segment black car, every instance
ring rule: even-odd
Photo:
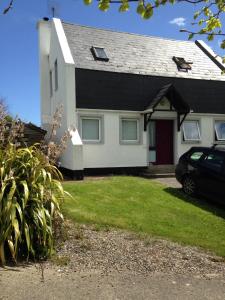
[[[175,170],[176,178],[182,185],[184,192],[189,195],[202,194],[213,199],[213,200],[225,203],[225,148],[217,146],[210,147],[193,147],[187,152],[181,156]]]

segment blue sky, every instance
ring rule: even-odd
[[[118,6],[112,5],[110,10],[106,14],[97,9],[97,1],[88,7],[83,4],[82,0],[66,0],[62,1],[42,0],[15,0],[13,9],[6,15],[0,14],[0,97],[5,98],[11,114],[17,115],[25,121],[40,124],[40,104],[39,81],[38,40],[36,26],[37,21],[45,16],[50,17],[49,7],[49,3],[57,3],[57,16],[66,21],[73,23],[130,32],[164,37],[184,40],[188,38],[186,34],[178,32],[180,28],[189,27],[187,26],[178,26],[177,24],[185,22],[187,24],[192,22],[193,13],[197,8],[189,4],[181,4],[174,6],[169,6],[163,7],[157,10],[153,18],[147,21],[142,19],[135,11],[134,4],[128,13],[118,13]],[[219,48],[217,39],[209,44],[218,54],[223,54]],[[0,2],[0,12],[6,7],[9,0],[4,0]]]

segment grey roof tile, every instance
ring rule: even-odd
[[[220,80],[225,81],[225,76],[221,75],[221,71],[217,65],[192,41],[180,41],[161,38],[157,37],[118,32],[71,24],[63,22],[63,27],[77,68],[115,72],[136,74],[162,76],[173,77],[211,80]],[[173,56],[182,57],[186,60],[193,62],[191,71],[185,72],[180,72],[172,59]],[[104,47],[109,58],[109,62],[99,61],[95,60],[90,50],[92,46]]]

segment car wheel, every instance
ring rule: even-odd
[[[184,179],[182,184],[183,190],[186,194],[191,196],[195,194],[196,192],[196,184],[194,180],[191,176],[186,176]]]

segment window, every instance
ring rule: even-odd
[[[215,121],[215,136],[217,141],[225,141],[225,121]]]
[[[81,117],[81,132],[82,140],[88,142],[101,142],[102,137],[101,130],[101,118],[91,117]]]
[[[53,85],[52,76],[52,72],[51,70],[49,76],[50,74],[50,96],[54,95],[53,94]]]
[[[203,156],[203,152],[197,151],[199,152],[194,152],[190,155],[190,159],[193,161],[197,161],[201,159],[200,158]]]
[[[93,55],[96,60],[109,61],[109,59],[106,54],[105,49],[100,47],[92,47],[91,50]]]
[[[180,57],[177,57],[173,56],[173,60],[176,64],[179,71],[184,71],[189,72],[187,71],[192,69],[191,64],[194,64],[191,62],[187,62],[184,58]]]
[[[155,121],[150,121],[148,126],[149,138],[149,162],[151,163],[155,163],[156,161],[156,125]]]
[[[122,118],[121,121],[121,135],[120,133],[121,141],[123,142],[134,143],[138,143],[139,141],[139,120],[137,119],[128,119]]]
[[[216,153],[212,153],[205,157],[204,162],[205,165],[209,168],[215,171],[220,171],[222,167],[224,160],[224,156],[221,155]]]
[[[58,68],[57,59],[54,64],[55,78],[55,90],[59,89],[58,88]]]
[[[183,137],[184,141],[200,141],[200,136],[199,121],[185,121],[183,124]]]

